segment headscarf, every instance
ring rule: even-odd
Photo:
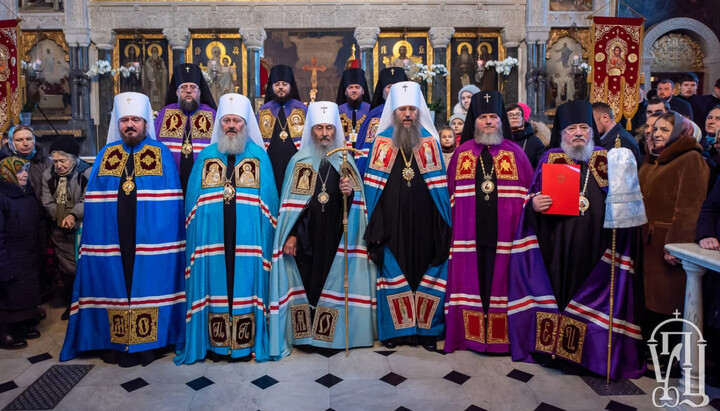
[[[294,99],[300,101],[299,91],[297,86],[292,68],[286,65],[276,65],[271,68],[266,86],[264,103],[267,103],[275,98],[272,86],[275,82],[284,81],[290,84],[291,89],[289,95],[290,99]]]
[[[597,129],[592,112],[592,106],[587,100],[573,100],[565,103],[557,107],[556,114],[554,121],[550,142],[547,148],[560,148],[562,140],[562,130],[571,125],[585,123],[592,127],[594,138],[594,146],[601,146],[600,140],[601,136]]]
[[[411,105],[418,108],[418,121],[421,127],[427,130],[439,143],[439,136],[431,117],[419,84],[411,81],[403,81],[392,85],[387,101],[383,109],[383,112],[377,130],[378,135],[392,126],[393,122],[394,111],[399,107]]]
[[[479,115],[493,113],[500,117],[503,130],[503,136],[505,139],[512,140],[511,129],[505,108],[502,94],[496,91],[483,91],[473,95],[468,110],[461,137],[461,143],[473,139],[475,130],[475,121]]]
[[[458,101],[453,109],[453,113],[458,114],[462,114],[467,111],[462,107],[462,94],[466,92],[470,92],[473,96],[481,91],[478,87],[472,84],[468,84],[460,89],[458,93]]]
[[[407,75],[403,68],[391,67],[390,68],[386,68],[381,71],[378,76],[378,80],[375,88],[371,104],[371,109],[387,102],[383,95],[385,87],[389,85],[405,81],[408,81]]]
[[[119,128],[119,121],[122,117],[129,116],[138,116],[144,118],[146,122],[146,136],[152,139],[156,139],[155,134],[155,130],[153,120],[152,108],[148,97],[143,94],[135,92],[124,92],[115,96],[113,109],[110,120],[107,140],[107,144],[113,143],[121,139]]]
[[[347,102],[347,97],[345,93],[347,87],[352,84],[359,84],[363,89],[364,93],[361,100],[368,103],[371,101],[364,70],[357,68],[349,68],[343,72],[336,100],[337,105],[341,105]]]
[[[18,173],[23,170],[27,171],[30,165],[29,161],[20,157],[14,156],[10,156],[1,161],[0,162],[0,181],[5,181],[15,185],[20,186],[17,176]]]
[[[664,150],[679,139],[681,137],[686,135],[692,137],[693,135],[693,131],[692,122],[679,113],[674,111],[669,111],[674,117],[674,121],[673,128],[670,135],[666,141],[664,146],[657,152],[654,147],[650,150],[654,153],[658,155]],[[666,114],[661,115],[656,122],[662,119]]]
[[[464,125],[466,117],[467,116],[458,114],[454,114],[450,117],[448,125],[449,124],[451,125],[453,120],[458,119],[462,121]]]
[[[300,150],[306,147],[314,144],[312,137],[311,131],[314,126],[318,124],[333,124],[335,127],[334,147],[342,147],[346,144],[342,124],[339,115],[338,105],[332,102],[324,101],[309,103],[305,125],[300,145]]]
[[[224,94],[220,99],[216,117],[216,124],[213,130],[210,144],[216,143],[219,141],[222,131],[221,121],[223,117],[229,114],[237,115],[241,117],[245,120],[249,138],[256,144],[265,150],[265,145],[262,138],[256,118],[253,112],[252,105],[249,99],[242,95],[234,93]]]
[[[200,92],[200,103],[208,105],[215,110],[216,106],[215,102],[208,85],[204,77],[202,69],[196,64],[185,63],[174,67],[173,74],[170,80],[166,95],[165,105],[169,105],[178,102],[177,90],[180,85],[184,83],[193,83],[199,86]]]
[[[19,125],[16,125],[9,130],[8,137],[8,145],[11,152],[17,156],[26,160],[30,160],[36,154],[37,150],[37,142],[36,137],[32,128],[29,130],[33,138],[33,150],[30,154],[26,156],[19,153],[14,145],[13,136],[16,129]]]

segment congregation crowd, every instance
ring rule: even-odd
[[[90,354],[121,366],[145,365],[174,349],[176,365],[210,359],[216,361],[281,360],[297,346],[307,351],[372,346],[377,339],[390,348],[403,344],[420,345],[429,350],[465,350],[510,354],[514,361],[534,362],[572,372],[638,378],[651,362],[646,344],[653,329],[683,309],[686,277],[679,260],[665,250],[666,243],[697,243],[704,249],[720,250],[720,139],[720,78],[711,95],[697,95],[698,79],[691,72],[677,84],[664,79],[639,102],[635,118],[625,122],[606,102],[570,101],[558,106],[552,127],[532,119],[528,105],[504,102],[502,94],[464,85],[446,127],[436,128],[420,88],[400,67],[383,69],[371,96],[362,69],[348,68],[343,74],[336,102],[302,103],[290,66],[272,67],[263,104],[256,112],[247,96],[228,93],[215,102],[197,64],[176,66],[163,109],[154,117],[147,95],[131,92],[116,94],[106,143],[91,165],[80,158],[80,146],[74,137],[58,136],[47,148],[39,144],[31,126],[13,126],[0,152],[0,349],[21,349],[40,334],[37,327],[45,316],[41,300],[54,289],[67,307],[61,318],[69,321],[60,361]],[[720,382],[720,285],[716,276],[705,276],[705,335],[708,340],[708,383]],[[573,166],[580,184],[545,187],[557,171],[552,165]],[[570,211],[557,212],[567,196],[573,203]]]

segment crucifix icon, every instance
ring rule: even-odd
[[[186,68],[186,72],[189,73],[190,69],[190,66],[187,66]]]
[[[325,114],[325,110],[329,107],[326,106],[321,107],[322,111],[323,109],[323,114]]]
[[[305,65],[303,68],[304,71],[311,71],[311,86],[310,95],[311,101],[315,101],[315,97],[318,91],[317,88],[318,83],[317,78],[317,72],[319,71],[324,72],[327,68],[326,66],[320,65],[316,57],[311,57],[311,65]]]
[[[407,84],[403,85],[402,87],[406,93],[407,90],[407,86],[408,88]]]
[[[486,103],[488,103],[490,98],[492,97],[490,95],[486,93],[486,95],[482,97],[485,99]]]

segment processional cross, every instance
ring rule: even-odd
[[[310,98],[311,102],[314,102],[316,97],[317,91],[317,71],[324,72],[327,68],[326,66],[320,65],[316,57],[311,57],[311,65],[305,65],[303,68],[304,71],[311,71],[311,83]]]

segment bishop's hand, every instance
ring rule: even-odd
[[[297,239],[295,236],[289,235],[283,247],[283,253],[289,255],[296,256],[296,251]]]
[[[352,180],[348,177],[343,177],[341,178],[340,179],[339,188],[341,192],[344,196],[349,196],[351,195],[353,191],[353,187]]]
[[[532,198],[532,203],[533,209],[537,212],[542,212],[547,211],[551,207],[552,203],[552,198],[547,195],[538,194]]]

